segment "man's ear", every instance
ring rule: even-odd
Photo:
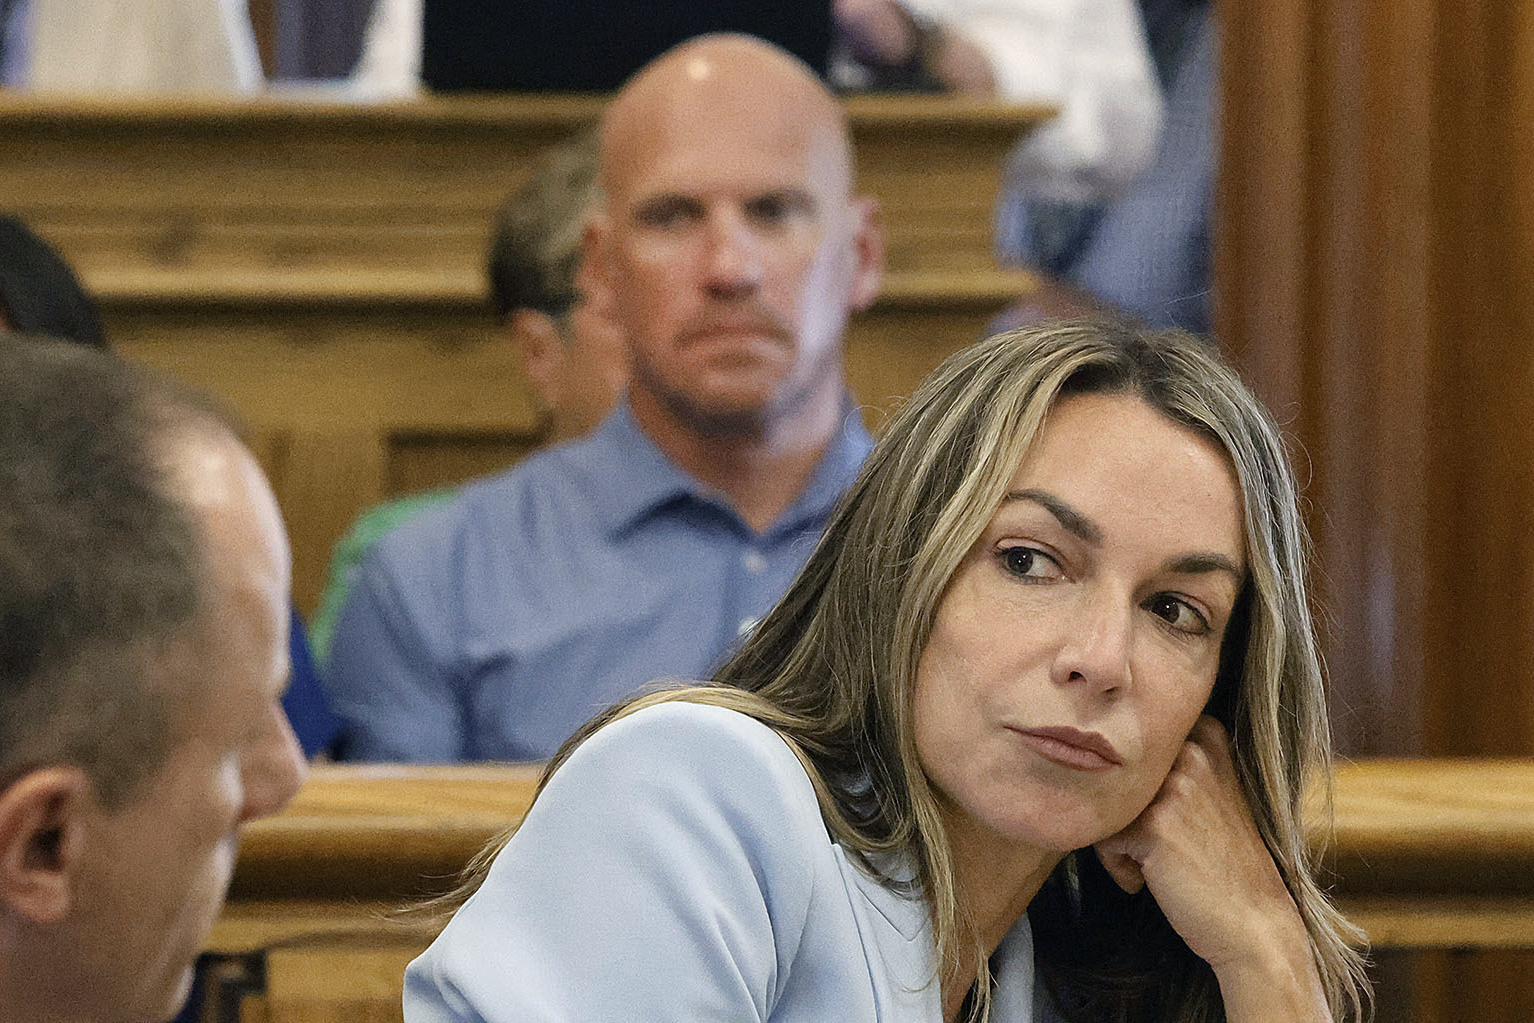
[[[564,364],[567,357],[564,340],[560,337],[555,321],[548,314],[523,306],[513,311],[507,322],[509,336],[519,355],[525,372],[544,411],[555,409],[562,402],[562,396],[558,392],[562,384]]]
[[[56,923],[66,917],[72,909],[84,840],[88,804],[92,801],[91,786],[82,769],[57,766],[32,770],[0,791],[0,904],[6,911],[40,925]]]
[[[589,216],[583,231],[581,258],[574,281],[576,290],[601,313],[610,318],[614,317],[616,305],[612,285],[611,222],[606,213],[599,210]]]
[[[880,207],[877,199],[870,197],[859,197],[852,202],[854,267],[849,293],[849,308],[856,313],[867,309],[877,297],[882,286],[885,256],[885,236],[880,217]]]

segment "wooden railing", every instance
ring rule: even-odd
[[[303,1021],[397,1013],[399,969],[428,942],[435,925],[428,920],[392,915],[396,909],[449,888],[455,875],[486,842],[520,817],[530,802],[538,771],[530,766],[425,768],[328,766],[317,768],[293,804],[282,815],[247,827],[228,906],[212,937],[211,948],[229,956],[252,955],[263,964],[245,999],[248,1019]],[[1328,854],[1335,894],[1350,917],[1366,929],[1375,948],[1534,949],[1534,761],[1401,761],[1346,763],[1336,773],[1335,823]]]
[[[265,100],[56,100],[0,93],[0,197],[63,249],[107,299],[178,293],[266,294],[279,287],[314,295],[479,294],[478,279],[490,216],[508,192],[525,179],[540,149],[594,127],[604,100],[590,96],[528,95],[437,98],[381,106]],[[938,97],[859,97],[846,102],[856,150],[859,191],[878,198],[889,235],[889,268],[898,274],[993,270],[992,220],[1004,157],[1020,135],[1052,112],[1047,108],[1003,106]],[[366,269],[393,281],[386,289],[353,273]]]
[[[1534,948],[1534,760],[1466,760],[1376,760],[1343,765],[1336,776],[1335,834],[1329,850],[1339,897],[1351,916],[1367,930],[1375,946],[1425,948]]]
[[[294,547],[294,596],[301,610],[314,610],[332,545],[359,511],[389,496],[449,483],[506,466],[539,442],[539,426],[519,366],[488,311],[482,268],[493,212],[523,179],[541,148],[592,127],[603,103],[598,97],[526,96],[439,99],[384,106],[262,101],[66,101],[0,94],[0,207],[18,213],[64,252],[103,303],[108,333],[118,349],[225,398],[253,427],[257,452],[274,483]],[[878,198],[888,236],[887,283],[873,308],[854,320],[847,337],[849,382],[873,425],[944,356],[982,335],[993,315],[1035,286],[1028,274],[996,266],[991,223],[1006,152],[1046,111],[923,97],[850,100],[860,191]]]

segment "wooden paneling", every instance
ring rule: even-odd
[[[264,992],[246,1003],[248,1011],[288,1023],[328,1023],[341,1020],[396,1020],[402,966],[430,942],[435,923],[391,914],[389,908],[441,889],[482,844],[526,812],[536,779],[535,766],[468,767],[325,766],[317,769],[285,813],[247,827],[230,900],[209,945],[223,955],[264,957]],[[1340,902],[1380,949],[1422,947],[1440,949],[1416,975],[1403,978],[1420,1006],[1445,1005],[1445,1013],[1422,1018],[1522,1023],[1514,993],[1491,985],[1534,947],[1534,761],[1363,761],[1338,768],[1330,861]],[[1461,992],[1467,977],[1491,992],[1477,1016],[1450,1015],[1449,991]]]
[[[383,491],[386,496],[415,494],[453,485],[497,472],[519,461],[543,444],[544,434],[539,431],[530,433],[407,433],[394,436],[389,445],[388,472]]]
[[[1521,166],[1501,156],[1508,146],[1524,147],[1531,125],[1518,119],[1513,100],[1534,81],[1534,64],[1516,62],[1531,46],[1529,18],[1500,0],[1454,3],[1437,25],[1437,101],[1441,112],[1433,136],[1433,222],[1439,229],[1432,260],[1436,320],[1431,377],[1443,395],[1431,405],[1430,485],[1428,550],[1442,550],[1428,576],[1427,606],[1456,610],[1429,618],[1427,667],[1445,683],[1426,692],[1425,725],[1428,750],[1477,756],[1534,751],[1534,584],[1534,530],[1529,527],[1534,497],[1534,344],[1534,284],[1520,255],[1528,253],[1534,235],[1518,236],[1534,186],[1534,174],[1517,179]],[[1499,678],[1525,684],[1486,684]]]
[[[1352,0],[1319,6],[1294,1],[1224,7],[1226,102],[1219,264],[1222,338],[1291,429],[1309,475],[1324,594],[1333,623],[1329,647],[1340,734],[1351,751],[1497,755],[1534,751],[1534,538],[1525,514],[1534,496],[1534,431],[1517,428],[1534,414],[1534,286],[1534,220],[1527,197],[1534,189],[1527,117],[1534,87],[1534,25],[1526,6],[1488,0],[1400,5],[1383,0]]]
[[[1274,4],[1222,6],[1225,30],[1225,137],[1218,258],[1221,338],[1289,431],[1312,512],[1309,518],[1318,554],[1317,590],[1327,611],[1327,651],[1334,691],[1334,724],[1344,752],[1413,753],[1421,747],[1424,510],[1422,498],[1428,401],[1427,236],[1422,210],[1428,183],[1423,85],[1402,69],[1419,66],[1425,41],[1422,7],[1396,5],[1386,32],[1364,32],[1361,5]]]
[[[1326,644],[1337,732],[1345,750],[1358,754],[1514,755],[1534,753],[1534,535],[1527,511],[1534,503],[1534,230],[1534,6],[1497,0],[1342,0],[1325,4],[1280,0],[1219,5],[1225,31],[1223,161],[1217,253],[1222,341],[1291,429],[1303,468],[1329,629]],[[1489,956],[1445,951],[1385,965],[1406,992],[1382,1000],[1381,1022],[1525,1019],[1534,1000],[1534,958],[1522,951]]]
[[[107,326],[121,352],[223,397],[256,435],[254,448],[270,477],[284,514],[294,553],[294,594],[302,611],[314,610],[332,546],[360,511],[417,483],[455,482],[486,463],[454,458],[454,445],[437,445],[438,458],[422,457],[422,437],[466,438],[472,451],[481,451],[480,438],[499,438],[508,454],[524,451],[542,432],[514,353],[476,308],[338,306],[324,303],[263,307],[260,303],[107,305]]]
[[[369,293],[368,276],[406,277],[476,295],[491,215],[505,195],[524,179],[538,150],[592,126],[602,106],[600,97],[520,96],[438,98],[380,106],[260,101],[51,101],[0,94],[0,152],[25,154],[25,159],[0,161],[0,192],[8,206],[61,248],[99,292],[106,296],[259,286],[318,287],[328,293]],[[992,266],[992,217],[1004,154],[1048,110],[979,104],[939,97],[868,98],[847,101],[857,153],[859,189],[879,198],[889,232],[889,266],[896,271],[984,269]]]

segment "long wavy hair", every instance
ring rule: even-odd
[[[1360,934],[1334,909],[1316,880],[1318,851],[1310,846],[1304,811],[1307,789],[1330,813],[1330,742],[1321,669],[1305,587],[1308,551],[1293,478],[1279,433],[1257,400],[1209,347],[1191,335],[1080,321],[1000,334],[949,357],[897,412],[790,590],[707,685],[655,691],[615,706],[586,725],[552,758],[544,782],[585,738],[608,722],[660,701],[682,700],[730,707],[774,727],[797,753],[814,785],[828,830],[871,871],[890,854],[915,868],[915,883],[902,886],[929,901],[940,968],[948,977],[966,949],[985,963],[977,931],[965,914],[939,800],[917,756],[911,707],[917,668],[947,584],[996,511],[1056,400],[1080,392],[1133,394],[1171,419],[1216,441],[1229,456],[1239,482],[1249,573],[1225,638],[1209,710],[1231,734],[1237,773],[1262,835],[1304,921],[1334,1017],[1364,1019],[1368,1001]],[[1221,1021],[1224,1015],[1213,973],[1178,937],[1147,891],[1126,895],[1107,876],[1089,848],[1067,855],[1030,906],[1037,969],[1060,1014],[1072,1021]],[[457,904],[476,888],[510,832],[483,852],[452,901]],[[971,1002],[973,1020],[989,1017],[989,984],[984,973]]]

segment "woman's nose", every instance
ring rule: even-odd
[[[1086,596],[1075,620],[1067,622],[1054,673],[1057,684],[1083,684],[1105,691],[1120,689],[1132,683],[1131,658],[1132,634],[1134,608],[1129,601],[1117,599],[1110,594],[1100,593]]]

